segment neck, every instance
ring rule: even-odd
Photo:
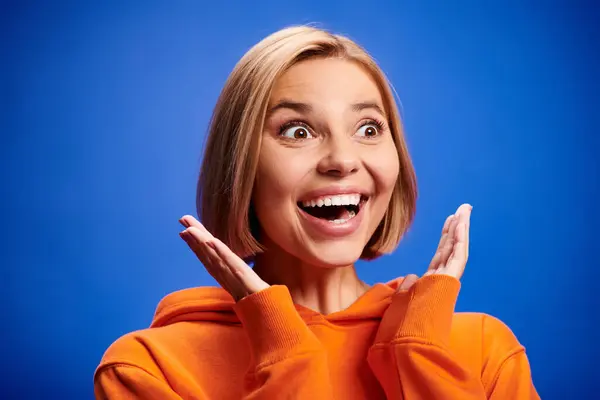
[[[271,285],[286,285],[295,303],[313,310],[325,315],[346,309],[368,290],[369,286],[358,278],[353,264],[340,267],[322,267],[311,265],[302,261],[288,253],[271,248],[270,250],[257,256],[255,260],[254,271],[266,282]]]

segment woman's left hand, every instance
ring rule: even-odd
[[[435,274],[440,274],[452,276],[459,280],[462,276],[467,262],[469,249],[469,231],[472,206],[468,204],[462,204],[455,213],[447,218],[443,227],[440,241],[436,252],[424,276]],[[417,275],[411,274],[405,277],[398,289],[399,291],[408,290],[419,279]]]

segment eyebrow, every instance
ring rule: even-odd
[[[272,115],[276,110],[287,108],[296,111],[300,113],[309,113],[313,111],[313,107],[305,103],[296,102],[289,100],[284,99],[279,102],[268,110],[267,115]]]
[[[377,103],[378,102],[371,101],[367,101],[369,102],[364,102],[353,104],[351,107],[354,112],[359,112],[366,109],[371,109],[376,111],[382,115],[382,117],[386,115],[382,109]]]
[[[297,112],[302,113],[310,113],[313,111],[313,107],[310,105],[305,103],[290,101],[292,100],[283,99],[268,110],[267,115],[268,116],[272,115],[275,112],[280,109],[290,109]],[[351,105],[351,110],[354,112],[359,112],[366,109],[371,109],[376,111],[383,116],[387,116],[386,115],[380,106],[374,101],[369,101],[365,102],[356,103]]]

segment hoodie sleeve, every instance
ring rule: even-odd
[[[247,399],[300,398],[333,398],[326,351],[322,345],[298,314],[288,290],[286,286],[274,285],[269,288],[244,298],[235,304],[235,310],[242,323],[250,344],[252,359],[250,368],[246,376],[244,389]]]
[[[385,391],[387,399],[403,399],[407,400],[428,399],[470,400],[515,398],[522,399],[539,399],[532,385],[528,362],[522,351],[504,354],[504,362],[500,362],[491,390],[486,390],[480,376],[467,366],[461,364],[449,349],[450,334],[455,305],[460,287],[460,282],[453,277],[441,275],[431,275],[419,279],[409,291],[395,294],[390,306],[384,315],[374,344],[369,351],[368,360],[370,366]]]

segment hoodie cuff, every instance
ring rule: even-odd
[[[273,285],[268,288],[245,297],[235,304],[234,309],[244,328],[249,339],[252,351],[253,361],[257,367],[265,363],[273,363],[298,353],[319,351],[323,350],[321,344],[302,319],[296,309],[287,287],[282,285]]]
[[[407,291],[396,293],[392,298],[392,302],[384,315],[376,338],[375,343],[388,343],[396,340],[412,338],[441,345],[448,345],[454,310],[461,284],[459,280],[447,275],[430,275],[421,278]]]

